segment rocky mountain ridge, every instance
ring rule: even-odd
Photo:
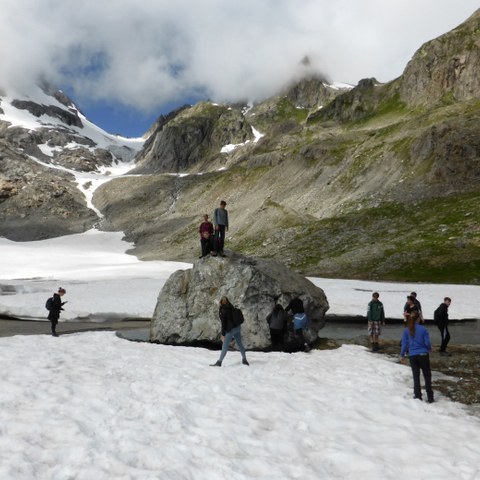
[[[458,28],[420,47],[399,78],[382,85],[374,79],[363,79],[353,89],[329,87],[323,78],[306,78],[276,96],[254,105],[217,105],[208,102],[187,106],[159,119],[135,160],[134,176],[119,177],[97,188],[92,199],[104,216],[100,224],[103,229],[124,231],[128,240],[136,242],[133,253],[141,258],[192,261],[198,254],[197,228],[203,213],[209,213],[225,198],[232,222],[226,246],[245,254],[278,259],[308,275],[381,279],[479,283],[480,279],[478,181],[480,177],[480,86],[476,75],[480,54],[480,9]],[[62,163],[73,161],[68,151],[64,158],[57,156]],[[0,204],[0,215],[10,200],[12,195]],[[11,224],[0,233],[11,236]],[[10,139],[6,143],[15,150]]]
[[[144,141],[132,141],[119,138],[102,131],[89,122],[66,95],[44,84],[26,94],[13,91],[1,93],[0,102],[0,234],[12,240],[35,240],[84,231],[93,227],[99,220],[97,213],[88,207],[85,194],[89,187],[79,188],[79,182],[86,184],[94,180],[95,175],[117,165],[131,162]],[[92,178],[81,178],[80,172],[90,173]]]

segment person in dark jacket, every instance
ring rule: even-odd
[[[448,344],[450,340],[450,335],[448,329],[449,316],[448,315],[448,309],[451,303],[451,298],[445,296],[443,303],[441,303],[434,313],[434,321],[440,331],[441,335],[441,345],[439,351],[441,355],[446,356],[450,356],[452,354],[446,351]]]
[[[58,290],[58,293],[53,293],[53,300],[51,309],[49,311],[48,318],[51,323],[51,328],[52,336],[58,337],[59,336],[56,332],[56,328],[60,316],[60,312],[65,309],[63,309],[63,305],[68,302],[62,302],[61,299],[66,292],[66,290],[60,287]]]
[[[299,297],[295,296],[289,303],[285,309],[286,313],[287,312],[291,311],[293,316],[293,329],[295,338],[297,343],[303,346],[304,351],[307,352],[311,350],[310,346],[307,342],[304,336],[303,330],[308,324],[308,318],[305,312],[303,301]]]
[[[407,350],[412,371],[414,386],[414,398],[421,400],[422,396],[420,381],[420,370],[422,371],[424,379],[428,402],[433,404],[434,398],[431,382],[431,373],[429,357],[432,348],[428,331],[423,325],[417,324],[419,317],[416,311],[410,314],[407,319],[407,326],[403,333],[401,345],[401,363],[404,363]]]
[[[412,291],[408,297],[407,295],[407,301],[405,304],[404,308],[404,312],[405,322],[406,320],[406,315],[408,315],[413,311],[418,311],[419,319],[419,323],[424,323],[424,319],[423,317],[421,304],[419,300],[417,298],[417,294],[414,290],[413,293]]]
[[[286,312],[292,311],[292,314],[300,313],[304,313],[305,312],[303,302],[299,297],[293,297],[285,309]]]
[[[222,200],[219,207],[214,210],[213,222],[215,227],[215,235],[213,243],[213,248],[211,254],[212,256],[216,256],[217,254],[221,256],[225,256],[224,252],[225,234],[229,227],[228,212],[226,209],[226,202]]]
[[[242,364],[249,366],[246,356],[245,348],[244,348],[241,335],[241,325],[235,326],[233,316],[233,306],[225,295],[220,299],[219,316],[221,323],[222,350],[219,358],[216,363],[210,366],[214,366],[221,367],[223,361],[227,353],[229,345],[234,338],[242,356]]]
[[[208,214],[203,215],[203,221],[199,227],[199,231],[201,246],[201,258],[208,256],[212,248],[212,238],[214,231],[213,224],[209,220]]]
[[[375,291],[372,295],[372,299],[369,303],[367,309],[368,334],[370,339],[372,352],[376,352],[379,351],[379,337],[381,333],[381,326],[385,324],[385,316],[383,304],[379,299],[379,293]]]
[[[412,295],[408,295],[406,303],[405,303],[403,315],[404,317],[404,324],[406,325],[408,318],[411,314],[413,312],[417,312],[418,316],[419,314],[419,308],[417,304],[415,302],[416,298]]]
[[[272,312],[268,315],[266,319],[268,324],[269,324],[272,346],[274,350],[278,350],[282,348],[284,341],[284,336],[286,329],[287,324],[288,316],[281,304],[276,304]]]

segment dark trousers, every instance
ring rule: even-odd
[[[270,331],[272,346],[274,349],[282,346],[284,341],[284,330],[282,329],[270,329]]]
[[[57,310],[50,310],[50,311],[48,315],[48,320],[50,320],[51,326],[51,330],[52,334],[56,334],[56,326],[57,326],[60,314],[61,313]]]
[[[212,241],[211,237],[207,238],[202,237],[201,240],[201,246],[202,256],[205,256],[209,254],[211,250],[212,246],[211,248]]]
[[[224,248],[225,236],[225,232],[226,228],[225,225],[218,225],[217,228],[218,228],[215,233],[213,251],[217,253],[223,253]]]
[[[440,348],[441,353],[442,352],[446,351],[446,349],[451,337],[450,336],[447,325],[439,325],[438,327],[440,331],[442,340]]]
[[[56,327],[58,323],[58,319],[52,319],[54,320],[50,320],[51,324],[51,330],[52,334],[55,334],[56,332]]]
[[[418,399],[422,399],[422,395],[420,383],[420,370],[422,371],[425,383],[425,388],[427,393],[427,397],[429,401],[433,401],[433,392],[431,384],[431,374],[430,363],[428,353],[423,355],[418,355],[410,356],[409,358],[412,371],[414,386],[414,398]]]

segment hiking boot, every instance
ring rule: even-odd
[[[445,351],[441,351],[439,352],[441,356],[447,356],[449,357],[453,355],[449,352]]]
[[[56,333],[52,333],[52,336],[54,337],[58,337],[60,336]]]
[[[307,344],[305,344],[304,347],[304,352],[308,352],[311,351],[311,347]]]
[[[249,366],[249,364],[246,358],[243,358],[242,360],[242,364],[245,365]]]
[[[220,360],[216,360],[218,361],[214,364],[210,364],[210,366],[221,367],[222,363]]]
[[[434,403],[434,399],[432,398],[431,398],[427,400],[429,404],[430,403]]]

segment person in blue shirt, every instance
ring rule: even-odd
[[[424,326],[417,323],[419,316],[417,312],[413,311],[407,318],[407,325],[403,333],[401,345],[401,363],[405,363],[405,356],[408,351],[408,354],[412,371],[414,386],[414,398],[422,400],[422,393],[420,383],[420,370],[422,371],[425,383],[425,387],[427,394],[427,399],[429,403],[434,403],[434,397],[431,382],[431,373],[429,355],[432,349],[431,343],[428,331]]]

